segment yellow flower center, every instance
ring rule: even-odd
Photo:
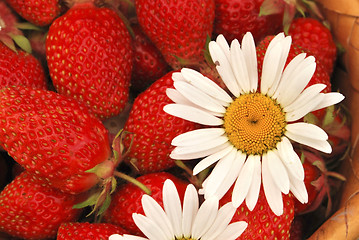
[[[175,238],[175,240],[196,240],[191,237],[189,238],[183,237],[179,237],[181,238]]]
[[[227,109],[224,118],[224,129],[228,136],[229,140],[235,147],[248,155],[261,155],[272,149],[276,148],[277,143],[280,142],[284,134],[286,125],[285,114],[279,104],[271,98],[260,93],[250,93],[248,94],[242,95],[233,101]]]

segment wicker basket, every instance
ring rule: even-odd
[[[353,240],[359,238],[359,151],[357,146],[359,138],[359,48],[359,0],[316,0],[325,18],[329,23],[334,37],[343,47],[345,51],[338,61],[338,65],[343,66],[342,70],[337,70],[335,77],[335,81],[338,85],[340,91],[346,95],[345,103],[348,107],[350,111],[352,119],[352,137],[351,141],[352,149],[348,157],[344,161],[342,165],[342,173],[347,179],[344,185],[340,196],[338,210],[326,221],[319,228],[309,239],[312,240],[316,239],[323,240],[345,240],[343,239]]]

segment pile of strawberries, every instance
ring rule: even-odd
[[[208,41],[222,33],[229,42],[236,38],[240,40],[246,32],[251,31],[257,43],[258,67],[262,62],[267,46],[275,34],[283,31],[293,39],[288,61],[303,51],[316,57],[317,69],[309,85],[320,83],[327,84],[326,92],[333,91],[331,81],[338,52],[332,35],[319,16],[317,9],[298,1],[296,6],[280,0],[106,0],[41,0],[0,0],[0,144],[2,148],[0,162],[0,239],[106,239],[113,233],[142,234],[132,220],[131,213],[142,213],[141,196],[148,193],[162,205],[161,191],[164,181],[169,178],[175,183],[181,196],[189,182],[200,188],[206,171],[197,176],[190,174],[195,162],[175,161],[168,156],[172,150],[171,141],[175,136],[202,126],[164,113],[163,106],[171,102],[165,90],[173,86],[172,73],[184,67],[193,68],[212,79],[219,85],[224,86],[206,49]],[[248,227],[239,239],[301,239],[308,236],[331,212],[331,198],[344,178],[336,170],[347,149],[350,134],[348,116],[344,108],[336,106],[308,114],[303,120],[317,124],[328,133],[334,153],[324,155],[310,148],[296,147],[305,169],[305,179],[310,201],[304,205],[294,200],[291,194],[283,195],[285,208],[282,216],[275,216],[261,193],[255,210],[249,211],[244,204],[239,207],[233,221],[243,220],[248,222]],[[226,194],[220,204],[230,201],[231,197]],[[295,9],[301,9],[307,16],[302,15]],[[307,224],[309,219],[317,220]]]

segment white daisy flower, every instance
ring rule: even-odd
[[[229,46],[223,35],[219,35],[216,40],[209,43],[210,54],[222,79],[230,93],[225,91],[208,78],[196,71],[186,68],[172,75],[175,89],[167,89],[167,96],[176,103],[166,105],[163,110],[170,114],[208,127],[184,133],[173,139],[172,143],[175,147],[170,156],[174,159],[182,160],[201,159],[192,171],[195,175],[214,164],[214,168],[203,184],[201,191],[208,198],[214,195],[220,198],[234,185],[232,199],[234,206],[238,207],[245,200],[247,206],[251,211],[255,207],[262,182],[268,204],[276,215],[281,215],[283,211],[282,193],[287,194],[291,191],[300,202],[305,203],[309,200],[304,183],[304,170],[299,157],[294,151],[291,140],[327,153],[332,151],[326,132],[315,125],[298,121],[308,113],[338,103],[345,98],[341,93],[321,93],[326,86],[320,83],[305,88],[316,70],[315,58],[302,53],[297,56],[284,68],[291,44],[291,38],[281,33],[272,39],[265,54],[259,86],[259,82],[255,44],[251,33],[246,33],[241,44],[235,38]]]
[[[205,200],[199,208],[199,200],[197,191],[193,185],[189,184],[186,189],[182,208],[180,197],[174,184],[171,180],[167,179],[164,184],[162,193],[164,210],[150,195],[143,195],[142,200],[142,205],[145,215],[134,213],[132,216],[135,223],[147,238],[130,235],[123,235],[115,234],[110,236],[109,240],[182,240],[233,240],[240,236],[247,227],[247,223],[242,221],[231,223],[232,218],[235,213],[236,209],[231,203],[227,203],[218,210],[219,202],[218,198],[214,196]]]

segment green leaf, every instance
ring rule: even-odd
[[[26,30],[30,30],[43,31],[43,29],[31,23],[27,22],[22,22],[24,23],[17,23],[16,26],[18,29]]]
[[[323,122],[323,126],[326,126],[334,122],[335,117],[334,114],[334,105],[330,105],[332,106],[327,107],[325,116],[324,117]]]
[[[281,13],[283,10],[284,4],[285,4],[283,0],[264,0],[260,8],[259,15],[260,16],[264,16]]]
[[[318,118],[312,113],[308,113],[308,114],[304,116],[303,121],[304,119],[304,122],[313,124],[317,124],[318,122]]]
[[[92,195],[84,201],[80,203],[74,205],[73,208],[75,209],[79,209],[84,208],[88,206],[92,206],[96,204],[97,200],[98,199],[100,194],[98,193],[96,193]]]
[[[108,194],[107,192],[106,197],[103,203],[97,213],[98,216],[103,214],[108,208],[111,202],[111,197],[109,193]]]
[[[29,53],[33,52],[32,51],[32,48],[29,40],[25,37],[21,35],[11,35],[12,38],[17,45],[23,50]]]

